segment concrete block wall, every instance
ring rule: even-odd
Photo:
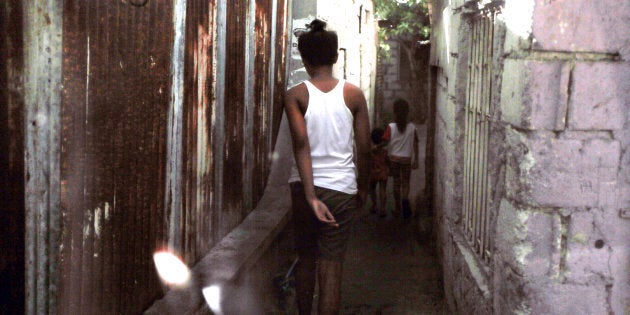
[[[507,266],[523,279],[519,282],[510,282],[508,275],[500,274],[497,282],[505,287],[516,286],[522,294],[516,298],[503,294],[499,297],[501,310],[521,310],[528,313],[574,314],[628,314],[630,310],[630,290],[628,269],[630,265],[630,221],[621,214],[629,208],[627,175],[630,171],[628,156],[630,120],[630,67],[628,63],[630,44],[630,3],[613,1],[537,1],[517,4],[531,6],[531,32],[527,38],[514,39],[516,35],[510,28],[510,9],[506,13],[507,40],[521,43],[515,46],[506,45],[500,107],[502,120],[506,125],[506,191],[498,214],[497,231],[497,265]],[[512,6],[513,0],[505,2],[507,7]]]
[[[400,49],[402,49],[397,41],[390,40],[385,42],[389,47],[389,51],[388,56],[381,56],[381,65],[380,70],[382,74],[383,78],[380,84],[379,89],[382,94],[382,104],[380,104],[380,110],[383,121],[383,125],[393,119],[392,109],[392,105],[395,100],[399,98],[409,99],[410,93],[410,83],[402,81],[400,78],[399,64],[401,56]]]
[[[494,255],[489,267],[479,263],[460,240],[458,223],[461,200],[463,129],[462,113],[465,102],[467,32],[462,8],[448,6],[450,1],[432,1],[432,65],[439,68],[433,82],[436,95],[435,184],[434,201],[440,253],[444,266],[446,296],[452,311],[465,313],[476,309],[481,314],[630,314],[630,140],[630,31],[630,1],[506,0],[497,26],[505,35],[495,34],[497,63],[494,76],[491,145],[489,156],[492,187],[491,208],[494,213]]]

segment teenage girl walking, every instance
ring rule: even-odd
[[[390,173],[394,180],[393,189],[395,203],[394,216],[399,216],[402,210],[403,217],[408,219],[411,215],[410,203],[408,198],[411,169],[418,169],[418,164],[417,155],[418,149],[418,138],[415,125],[408,121],[409,104],[406,100],[398,99],[393,104],[394,121],[387,126],[383,138],[387,143],[387,149],[390,162]]]
[[[295,244],[299,258],[296,268],[296,295],[299,314],[311,314],[315,282],[319,287],[318,314],[339,314],[341,293],[342,266],[351,230],[353,215],[360,209],[367,194],[369,179],[370,130],[367,104],[364,94],[357,86],[333,77],[333,66],[338,58],[338,38],[336,33],[325,29],[326,23],[315,19],[309,26],[309,30],[298,37],[298,49],[310,79],[287,90],[284,106],[291,132],[295,162],[289,181],[291,190]]]

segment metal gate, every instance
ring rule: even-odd
[[[488,153],[492,82],[493,41],[495,12],[485,12],[471,21],[471,33],[472,39],[469,53],[465,121],[464,167],[463,212],[462,228],[467,239],[480,259],[488,264],[492,255],[489,223],[491,214],[488,205],[491,188],[488,175]]]

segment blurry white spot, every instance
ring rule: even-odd
[[[111,216],[111,208],[108,202],[105,202],[104,209],[105,216],[105,220],[110,220]]]
[[[215,285],[208,287],[202,289],[202,293],[206,301],[206,302],[212,311],[216,314],[222,314],[221,312],[220,301],[220,296],[221,292],[219,287]]]
[[[95,209],[94,220],[94,225],[95,233],[97,237],[100,237],[101,231],[101,223],[102,211],[100,207],[98,207]]]
[[[89,237],[91,229],[90,230],[90,226],[91,225],[88,224],[84,225],[83,234],[83,239],[84,241]]]
[[[182,285],[187,283],[190,277],[190,272],[188,268],[178,257],[171,253],[163,251],[165,252],[157,252],[153,255],[157,271],[160,277],[165,283],[175,285]]]
[[[37,126],[42,127],[46,125],[47,121],[47,116],[43,114],[39,113],[36,117]]]
[[[92,217],[93,219],[92,213],[90,210],[86,210],[85,215],[85,220],[87,220],[87,222],[84,222],[83,235],[83,241],[86,241],[89,236],[90,236],[91,232],[91,227]]]
[[[565,21],[563,21],[559,23],[560,31],[561,35],[562,33],[563,35],[569,26],[567,22]]]
[[[531,31],[535,1],[533,0],[521,0],[517,1],[506,1],[504,13],[505,23],[509,31],[516,35],[520,36],[522,38],[529,38]]]
[[[272,152],[271,156],[271,160],[274,161],[278,160],[280,158],[280,154],[276,151],[275,151],[273,152]]]

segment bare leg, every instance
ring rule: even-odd
[[[372,202],[371,203],[370,213],[376,213],[377,208],[377,203],[378,203],[377,199],[376,186],[371,183],[370,182],[370,186],[369,195]]]
[[[379,197],[380,201],[379,206],[379,210],[381,215],[385,215],[386,213],[386,205],[387,197],[386,192],[387,180],[385,180],[379,182]]]
[[[395,203],[394,216],[398,216],[401,212],[401,180],[399,172],[398,174],[394,174],[393,179],[394,180],[393,187],[393,192]]]
[[[328,260],[320,260],[318,268],[319,268],[318,274],[319,286],[319,299],[318,310],[320,315],[335,314],[339,314],[340,302],[342,267],[341,262],[337,262]]]
[[[410,172],[401,171],[401,195],[402,199],[408,199],[409,192],[410,188]]]
[[[410,180],[410,171],[407,167],[407,169],[401,170],[401,200],[403,208],[403,215],[406,219],[407,218],[412,215],[411,214],[409,200]]]
[[[316,259],[303,256],[300,256],[295,270],[296,286],[296,296],[299,314],[303,315],[307,315],[311,314],[314,289],[315,285],[316,263]]]

